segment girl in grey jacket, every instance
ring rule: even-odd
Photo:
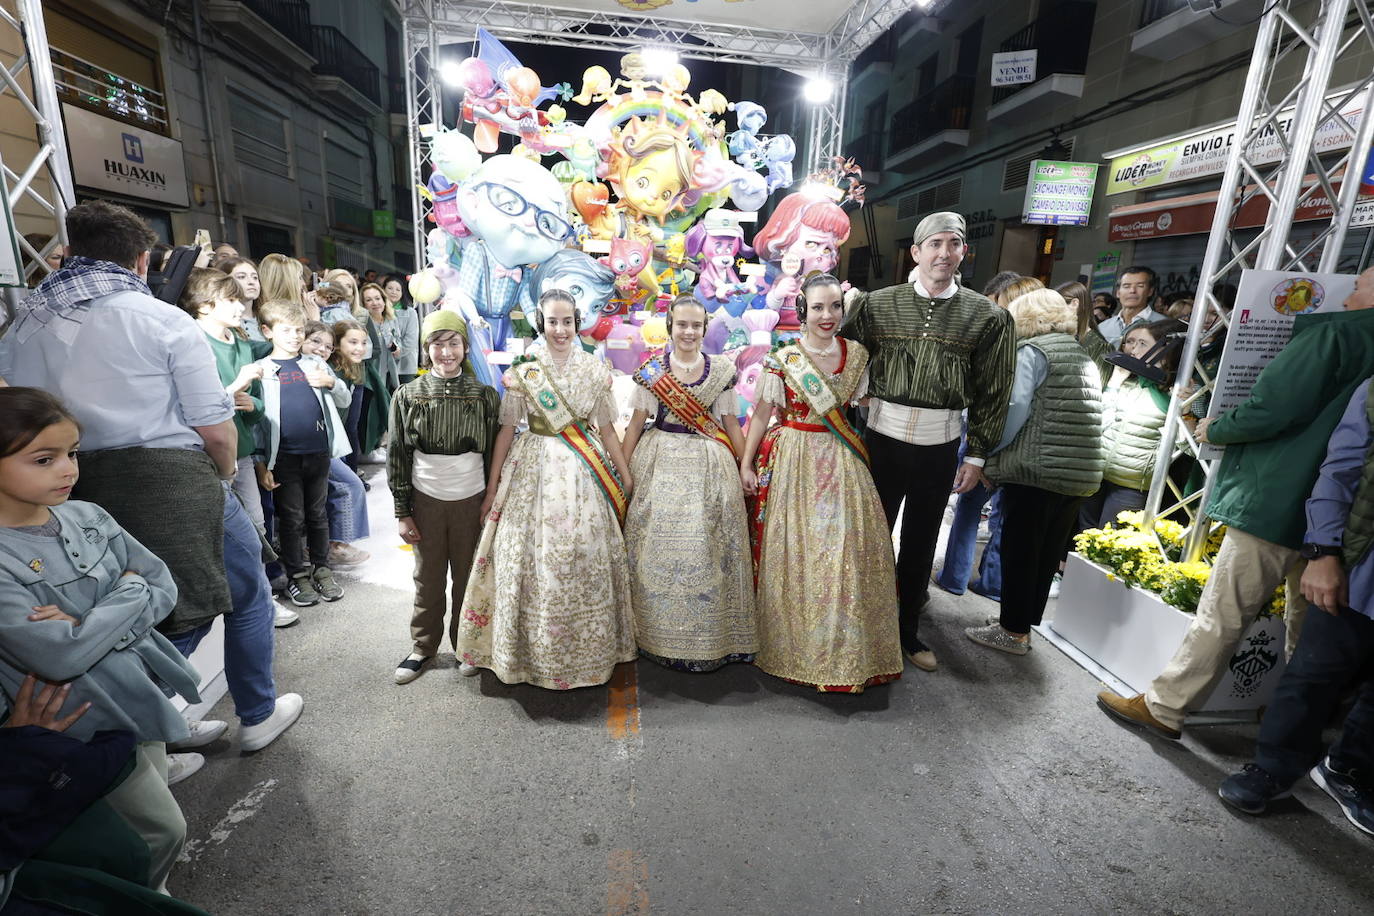
[[[67,499],[77,477],[78,426],[59,400],[41,389],[0,387],[0,688],[8,705],[13,704],[26,675],[69,686],[68,702],[74,707],[89,703],[87,713],[68,729],[68,735],[84,741],[103,729],[132,731],[139,743],[135,769],[106,799],[146,841],[151,853],[149,886],[161,889],[185,839],[185,822],[166,785],[166,743],[187,737],[186,721],[167,698],[174,693],[198,703],[198,676],[194,668],[154,626],[172,611],[177,589],[165,564],[128,534],[99,505]]]

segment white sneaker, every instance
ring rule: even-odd
[[[205,758],[200,753],[179,753],[167,755],[168,768],[167,783],[169,787],[183,781],[200,770],[204,766]]]
[[[1053,577],[1049,592],[1048,597],[1052,599],[1057,599],[1060,595],[1062,580],[1062,574],[1056,573]]]
[[[464,661],[460,661],[458,670],[460,675],[466,677],[472,677],[477,675],[481,669]]]
[[[361,456],[361,463],[379,465],[384,465],[387,460],[387,451],[385,447],[379,447],[373,451]]]
[[[224,735],[228,727],[227,722],[216,720],[207,720],[193,721],[187,718],[186,723],[190,732],[186,738],[179,741],[169,743],[168,747],[174,750],[180,750],[196,748],[210,744]]]
[[[274,615],[273,626],[276,628],[282,628],[289,627],[297,623],[300,618],[299,614],[294,610],[284,607],[280,603],[274,602]]]
[[[240,738],[241,750],[246,753],[254,752],[266,747],[297,721],[303,709],[303,698],[294,692],[278,696],[274,712],[265,720],[253,726],[248,726],[240,728]]]
[[[355,566],[365,562],[371,557],[369,553],[346,543],[339,542],[331,545],[328,556],[330,569],[334,568]]]

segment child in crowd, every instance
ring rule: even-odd
[[[456,649],[461,603],[482,526],[481,511],[493,446],[499,426],[500,399],[492,387],[480,383],[467,359],[467,324],[455,311],[441,310],[428,315],[421,329],[431,371],[400,388],[391,403],[388,472],[401,539],[413,546],[416,595],[411,625],[412,651],[395,670],[395,683],[406,684],[418,677],[424,664],[436,656],[445,631],[444,622],[451,581],[448,639]]]
[[[389,409],[389,399],[384,385],[375,368],[367,359],[369,339],[366,329],[358,322],[351,319],[334,323],[333,330],[336,346],[330,364],[338,376],[346,380],[351,390],[351,402],[344,422],[353,451],[345,460],[349,467],[356,471],[364,455],[378,448],[386,432]]]
[[[265,338],[273,344],[272,354],[260,361],[266,418],[260,451],[265,455],[269,489],[273,490],[281,553],[289,580],[287,594],[294,605],[305,607],[316,605],[321,598],[333,602],[344,596],[328,565],[329,530],[326,507],[330,459],[349,453],[349,443],[336,407],[346,405],[350,396],[323,360],[301,352],[306,321],[304,310],[294,303],[272,301],[260,308],[259,320]],[[308,541],[308,558],[302,544]]]
[[[261,293],[261,283],[256,266],[252,260],[236,256],[216,259],[212,264],[212,268],[228,275],[236,281],[241,289],[241,300],[244,306],[244,311],[241,321],[242,329],[249,340],[264,343],[256,317],[256,311]]]
[[[368,537],[370,533],[365,496],[367,486],[341,458],[331,458],[328,478],[329,490],[327,508],[330,532],[329,565],[331,569],[357,565],[371,557],[367,552],[351,546],[350,542]],[[308,322],[305,329],[306,338],[301,351],[329,362],[335,349],[333,331],[322,322]],[[347,416],[353,406],[351,394],[348,406],[338,406],[347,433]],[[336,384],[347,386],[346,380],[338,378]]]
[[[207,336],[221,380],[235,404],[235,426],[238,434],[237,473],[232,484],[257,528],[263,531],[264,515],[253,467],[252,455],[256,439],[255,428],[263,416],[262,391],[261,387],[262,367],[255,362],[248,341],[240,331],[244,310],[241,285],[230,276],[218,270],[193,268],[177,305],[193,317]]]
[[[186,823],[167,785],[166,743],[187,738],[188,726],[163,689],[198,703],[198,673],[155,625],[170,614],[177,589],[165,564],[128,534],[99,505],[67,499],[78,476],[78,424],[58,399],[38,388],[0,387],[0,688],[12,708],[28,674],[62,685],[62,696],[87,713],[67,729],[68,735],[84,742],[103,730],[131,731],[139,742],[134,769],[105,799],[148,846],[148,886],[165,892],[167,877],[185,841]]]

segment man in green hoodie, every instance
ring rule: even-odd
[[[1306,523],[1304,504],[1315,483],[1330,438],[1354,390],[1374,373],[1374,270],[1363,271],[1341,312],[1297,317],[1290,343],[1262,370],[1248,400],[1213,419],[1200,421],[1195,434],[1204,442],[1227,446],[1206,514],[1229,526],[1194,617],[1181,647],[1145,693],[1123,698],[1108,690],[1097,694],[1098,706],[1117,719],[1170,739],[1179,739],[1186,713],[1211,692],[1230,660],[1241,637],[1280,584],[1291,577],[1287,646],[1291,656],[1301,621],[1296,612],[1305,605],[1296,589],[1302,561],[1320,556],[1320,546],[1303,544]]]

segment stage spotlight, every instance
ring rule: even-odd
[[[460,64],[457,60],[448,59],[441,63],[439,69],[439,77],[445,85],[455,88],[461,88],[463,84],[463,72]]]
[[[833,81],[823,77],[817,77],[808,80],[804,85],[803,94],[807,102],[814,104],[824,104],[831,99],[834,89]]]
[[[646,73],[650,75],[662,75],[666,74],[679,63],[679,57],[677,53],[669,49],[661,48],[648,48],[641,52],[642,58]]]

